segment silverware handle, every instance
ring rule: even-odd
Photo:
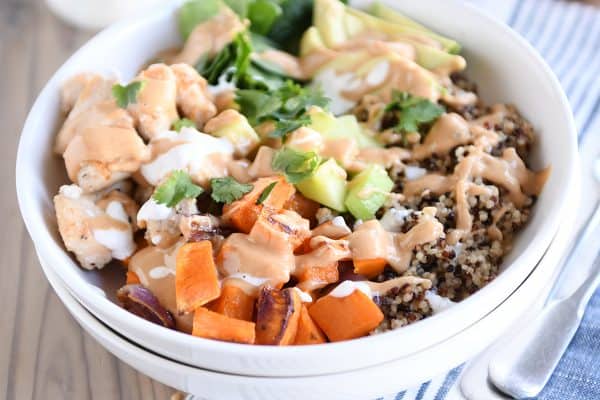
[[[593,246],[598,249],[598,237],[595,232],[600,225],[600,208],[597,204],[594,212],[586,225],[578,236],[578,241],[568,257],[565,267],[551,293],[550,303],[538,316],[508,337],[504,342],[504,346],[491,358],[489,366],[489,376],[493,383],[502,391],[516,398],[534,397],[541,391],[549,379],[578,328],[589,299],[600,282],[600,263],[596,263],[589,276],[579,288],[569,296],[561,298],[562,281],[583,265],[593,263],[596,259],[580,259],[581,250]]]

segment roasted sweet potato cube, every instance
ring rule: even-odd
[[[263,288],[260,293],[257,305],[256,334],[256,343],[267,345],[288,345],[293,344],[297,332],[302,303],[298,293],[293,288],[289,288],[281,290],[267,288]]]
[[[280,210],[282,211],[270,213],[264,212],[259,216],[250,233],[251,237],[258,242],[263,243],[267,243],[273,240],[283,240],[290,243],[293,249],[298,248],[304,241],[310,237],[310,224],[308,220],[303,218],[294,211],[286,210]]]
[[[311,221],[315,220],[315,216],[318,209],[321,207],[320,204],[303,196],[303,195],[297,192],[289,198],[283,208],[296,212],[303,217]]]
[[[255,301],[255,297],[248,294],[241,288],[233,284],[225,284],[222,288],[220,297],[212,302],[207,307],[211,310],[232,318],[248,321],[252,321],[254,312]]]
[[[357,259],[353,260],[354,268],[354,273],[358,274],[363,275],[370,278],[374,277],[382,273],[387,263],[386,259],[380,258],[376,258],[374,259],[362,259],[364,260]]]
[[[309,313],[315,322],[324,332],[330,341],[338,341],[347,340],[364,336],[377,327],[384,317],[382,312],[369,296],[359,290],[354,290],[350,295],[343,297],[336,297],[329,295],[324,296],[317,300],[309,309]]]
[[[294,344],[297,345],[301,345],[316,344],[325,343],[327,340],[325,336],[319,327],[315,323],[310,316],[307,307],[303,303],[299,319],[298,328],[295,339]]]
[[[268,178],[261,178],[255,181],[253,190],[245,195],[240,199],[224,206],[223,209],[223,220],[236,228],[243,233],[249,233],[254,225],[263,208],[267,208],[276,212],[282,209],[291,196],[294,194],[295,190],[294,186],[290,184],[282,177],[270,177]],[[277,182],[265,200],[260,204],[255,204],[263,192],[272,182]]]
[[[194,312],[193,328],[192,335],[205,338],[231,342],[253,344],[255,341],[255,323],[236,319],[219,313],[211,311],[204,307],[200,307]]]
[[[191,312],[197,308],[219,297],[220,293],[220,288],[217,270],[214,262],[213,255],[212,245],[210,241],[200,241],[187,243],[180,247],[176,255],[176,266],[175,285],[177,310],[179,314],[183,314]]]

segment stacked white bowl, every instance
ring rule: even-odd
[[[249,399],[284,398],[368,398],[424,381],[459,364],[489,344],[525,310],[541,298],[566,247],[567,239],[552,239],[568,231],[570,216],[577,205],[579,180],[575,128],[566,98],[553,74],[533,49],[506,26],[458,1],[410,0],[382,1],[461,43],[469,66],[467,73],[479,86],[480,94],[486,102],[512,102],[532,122],[539,135],[533,158],[533,167],[552,166],[552,174],[536,204],[527,227],[520,233],[503,265],[501,274],[488,286],[456,306],[423,321],[395,331],[351,341],[313,346],[287,347],[253,346],[212,341],[169,330],[133,316],[115,303],[115,290],[122,285],[122,273],[115,267],[92,272],[82,270],[64,249],[56,226],[52,198],[60,185],[67,182],[61,160],[52,154],[52,142],[60,121],[59,92],[62,82],[77,73],[87,71],[110,74],[117,70],[125,81],[129,79],[160,50],[181,45],[176,23],[177,2],[170,2],[153,12],[117,24],[99,34],[72,56],[50,80],[34,104],[23,130],[17,160],[17,188],[21,212],[48,277],[65,304],[83,326],[113,353],[155,379],[187,391],[196,392],[206,398],[240,398]],[[354,6],[365,6],[369,1],[354,1]]]

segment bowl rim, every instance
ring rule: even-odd
[[[19,143],[16,165],[16,184],[19,207],[27,229],[38,251],[51,262],[51,266],[63,280],[78,299],[84,298],[88,301],[115,314],[116,318],[124,319],[132,315],[96,291],[89,290],[91,285],[83,280],[73,268],[79,268],[64,248],[55,246],[44,231],[36,229],[37,226],[45,225],[39,205],[34,202],[34,197],[27,195],[32,189],[25,153],[28,147],[33,143],[36,129],[36,112],[45,107],[44,98],[57,82],[57,75],[70,64],[75,62],[87,51],[99,42],[134,29],[140,24],[145,24],[167,12],[173,12],[183,0],[180,0],[163,5],[152,12],[129,18],[106,29],[95,36],[66,60],[44,87],[30,111],[26,120]],[[181,332],[166,329],[139,318],[130,319],[132,323],[140,329],[151,330],[153,335],[168,343],[174,341],[200,350],[205,349],[225,355],[240,355],[271,358],[293,358],[300,354],[304,357],[316,356],[323,357],[323,353],[329,353],[351,351],[356,345],[368,346],[376,343],[397,342],[403,334],[417,330],[427,329],[433,322],[445,318],[449,320],[468,305],[478,302],[479,298],[506,281],[512,280],[517,282],[510,284],[511,292],[506,294],[505,299],[513,293],[523,281],[514,279],[513,275],[518,276],[516,269],[510,269],[513,265],[521,263],[525,255],[531,257],[532,249],[536,249],[535,260],[539,261],[559,226],[559,216],[565,213],[567,206],[565,192],[562,198],[555,200],[556,215],[544,223],[524,251],[515,258],[499,276],[481,290],[461,302],[460,307],[456,307],[409,326],[377,335],[324,345],[292,346],[283,347],[271,346],[259,346],[222,342],[195,337]],[[461,9],[471,17],[482,19],[506,35],[530,59],[530,63],[541,71],[557,96],[569,128],[564,134],[570,136],[569,141],[570,147],[564,150],[564,154],[572,160],[571,166],[577,162],[576,129],[567,98],[556,77],[549,67],[533,47],[507,25],[495,19],[471,5],[451,0],[444,3]],[[575,176],[576,168],[571,168],[570,177]],[[529,267],[526,277],[534,267]]]

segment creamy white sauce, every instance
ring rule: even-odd
[[[407,180],[414,180],[420,178],[428,173],[426,169],[414,166],[406,166],[404,172]]]
[[[159,267],[155,267],[149,271],[149,276],[153,279],[157,280],[165,278],[170,275],[175,275],[175,271],[171,269],[164,266],[157,266]]]
[[[355,104],[355,102],[344,97],[341,92],[345,90],[352,90],[353,86],[357,86],[357,82],[355,74],[351,73],[337,74],[336,71],[330,68],[324,68],[313,77],[313,82],[321,87],[325,96],[331,99],[330,109],[334,114],[339,115],[352,108]]]
[[[364,221],[361,219],[357,219],[355,222],[353,227],[355,231],[360,225],[362,225]]]
[[[426,291],[425,297],[429,302],[434,314],[436,314],[455,305],[456,303],[431,291]]]
[[[236,87],[234,83],[227,80],[226,74],[222,74],[218,80],[217,85],[208,85],[207,88],[210,93],[215,96],[227,91],[235,91]]]
[[[142,206],[138,212],[137,217],[137,221],[144,221],[146,222],[152,220],[165,220],[170,218],[175,215],[175,211],[171,208],[166,206],[167,205],[157,203],[153,198],[149,198]]]
[[[378,85],[384,82],[387,76],[389,71],[390,65],[388,61],[383,61],[377,64],[373,68],[368,74],[366,78],[366,83],[372,86]]]
[[[68,198],[76,200],[77,199],[79,199],[82,194],[82,189],[78,186],[74,184],[70,184],[72,185],[62,185],[60,188],[59,193],[64,196]]]
[[[141,172],[145,179],[152,185],[158,185],[172,170],[184,170],[193,175],[201,171],[205,165],[207,156],[217,153],[232,155],[234,150],[232,145],[228,140],[201,133],[192,128],[185,128],[172,140],[186,142],[173,147],[150,162],[141,166]]]
[[[310,303],[313,301],[312,296],[308,293],[303,291],[297,287],[294,287],[294,288],[298,294],[302,302],[309,303]]]
[[[129,219],[127,214],[124,208],[122,203],[117,201],[111,201],[106,208],[106,213],[113,219],[127,223],[129,223]]]
[[[123,260],[130,256],[135,251],[135,245],[133,241],[131,232],[130,230],[108,229],[94,229],[93,233],[95,240],[107,248],[112,251],[112,257],[119,260]]]
[[[332,225],[333,225],[340,228],[345,228],[349,229],[343,217],[339,216],[337,216],[331,220]]]
[[[400,232],[402,226],[407,216],[411,215],[413,211],[408,209],[403,209],[389,208],[384,214],[380,220],[381,225],[386,231],[393,232]]]
[[[346,280],[334,288],[328,295],[339,298],[348,296],[352,294],[355,290],[359,290],[369,297],[371,298],[372,294],[371,289],[367,283],[363,282],[359,282]]]
[[[235,273],[230,275],[226,278],[234,278],[242,280],[250,285],[255,287],[259,287],[269,280],[269,279],[262,278],[243,273]]]
[[[162,235],[158,234],[160,235],[153,235],[151,236],[151,240],[152,244],[157,245],[161,242],[162,238]]]

